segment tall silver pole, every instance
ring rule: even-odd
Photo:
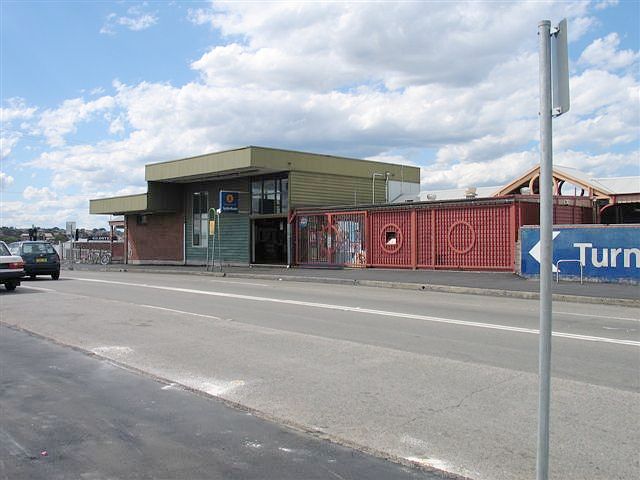
[[[221,240],[221,228],[220,213],[218,210],[217,214],[218,239],[218,251],[219,269],[222,273],[223,268],[222,265]]]
[[[539,181],[540,203],[540,239],[541,245],[540,268],[540,323],[539,346],[539,406],[537,458],[537,480],[547,480],[549,467],[549,433],[550,387],[551,342],[552,322],[552,220],[552,109],[550,21],[544,20],[538,24],[539,46],[540,122],[540,174]]]

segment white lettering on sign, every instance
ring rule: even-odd
[[[636,268],[640,268],[640,249],[636,248],[633,248],[629,249],[624,249],[623,253],[624,257],[624,267],[630,267],[631,263],[631,254],[635,255],[635,266]]]
[[[618,256],[622,253],[623,259],[623,268],[632,268],[632,256],[635,260],[635,268],[640,268],[640,249],[636,248],[600,248],[602,249],[594,248],[592,243],[573,243],[574,247],[579,249],[579,260],[583,267],[586,266],[587,256],[587,249],[591,249],[590,261],[594,268],[613,267],[618,267]]]

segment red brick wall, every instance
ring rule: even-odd
[[[137,224],[137,215],[126,215],[126,221],[127,235],[129,247],[129,260],[136,262],[152,261],[158,263],[165,261],[173,263],[183,260],[183,217],[181,213],[173,214],[154,214],[146,215],[147,224],[141,225]]]

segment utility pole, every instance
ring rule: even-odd
[[[540,271],[540,296],[539,373],[538,437],[537,453],[537,480],[548,480],[549,439],[550,385],[551,343],[552,319],[552,224],[552,154],[551,69],[550,21],[541,21],[538,26],[539,43],[540,121],[540,172],[539,183],[540,205],[540,240],[541,248]]]
[[[539,390],[537,460],[537,480],[548,480],[549,464],[549,440],[552,316],[553,210],[553,200],[552,116],[558,116],[569,110],[568,54],[567,49],[567,23],[565,18],[557,27],[551,30],[551,22],[547,20],[540,21],[538,25],[539,47],[540,125],[540,173],[539,182],[540,204],[540,243],[541,247],[540,266]],[[554,35],[554,55],[553,60],[551,35]],[[552,59],[553,64],[553,92],[552,90]]]

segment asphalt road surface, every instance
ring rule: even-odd
[[[140,273],[68,272],[63,280],[24,282],[15,294],[2,293],[2,321],[182,385],[237,403],[268,419],[319,432],[335,441],[477,479],[527,479],[535,477],[537,397],[538,302],[527,300],[302,283],[256,281]],[[640,432],[640,329],[639,310],[624,307],[555,303],[554,319],[550,478],[573,479],[640,479]]]
[[[138,479],[156,478],[187,479],[361,479],[436,479],[434,475],[407,468],[281,427],[208,398],[129,372],[110,363],[20,332],[0,326],[0,363],[2,367],[2,416],[0,420],[0,477],[4,479],[100,479],[115,478]]]

